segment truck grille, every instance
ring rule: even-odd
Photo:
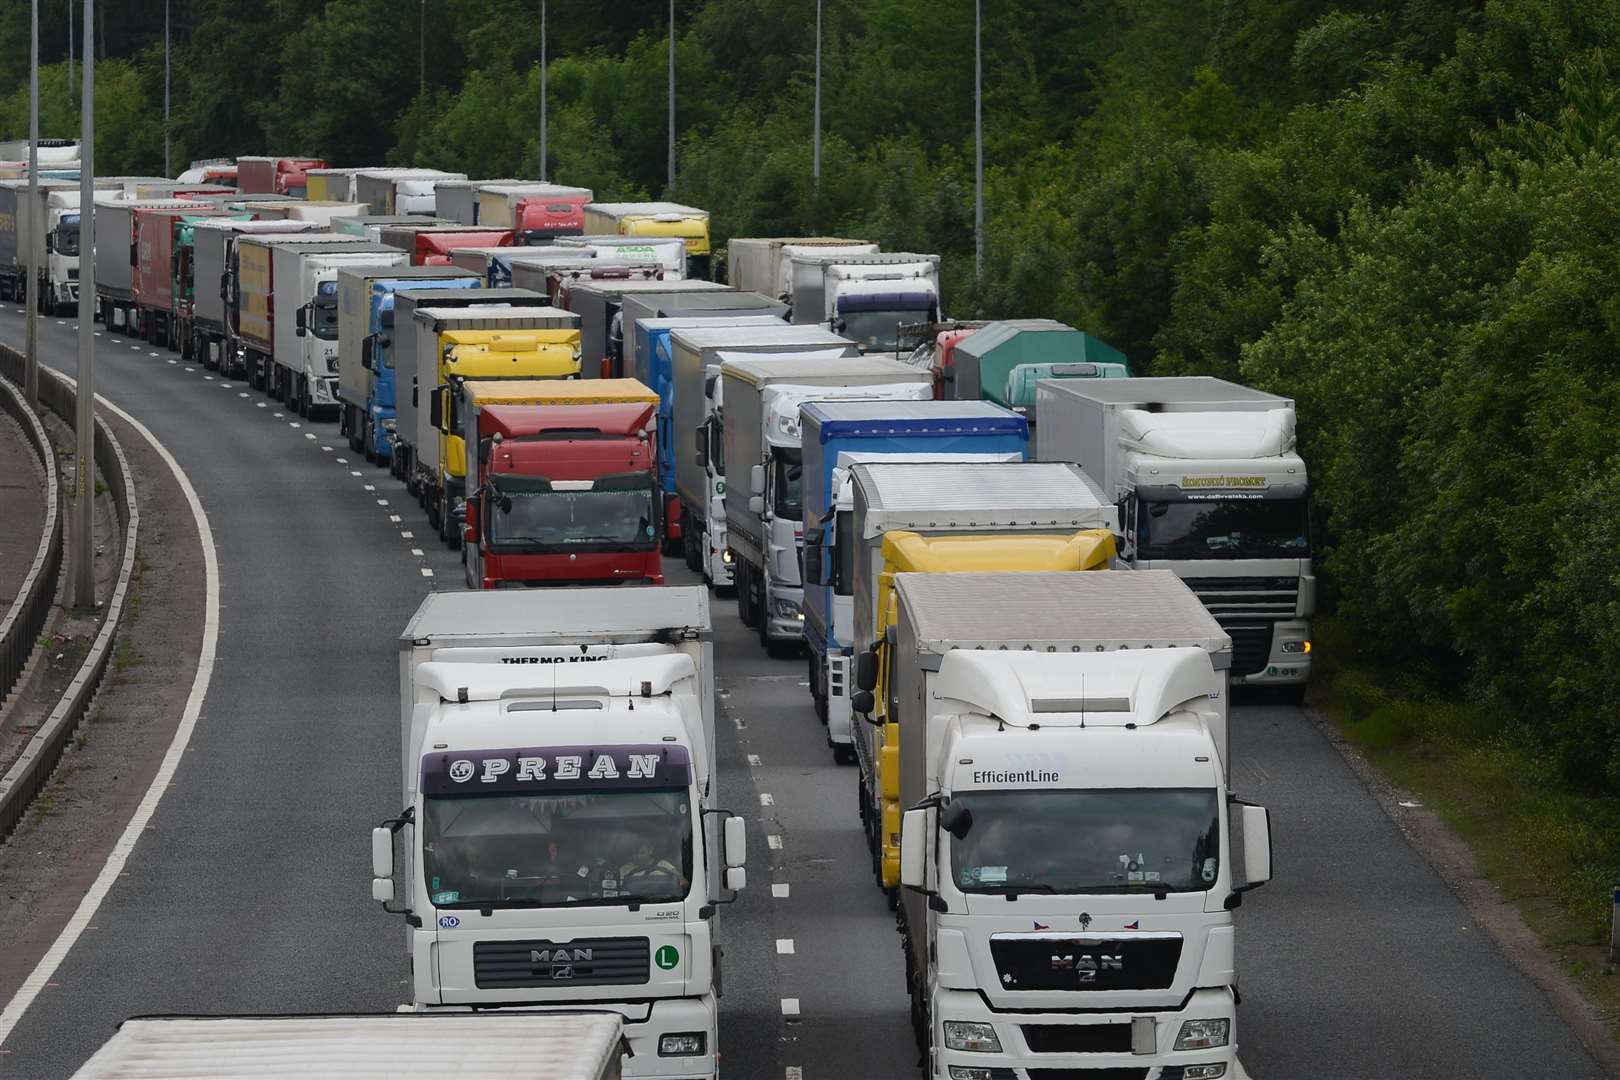
[[[1030,1080],[1146,1080],[1149,1070],[1144,1067],[1111,1067],[1107,1068],[1034,1068],[1027,1070]]]
[[[1223,627],[1233,640],[1233,658],[1229,674],[1234,678],[1261,672],[1267,665],[1272,651],[1273,623],[1228,623],[1222,620]]]
[[[67,279],[70,281],[76,281],[79,277],[79,271],[77,267],[70,267],[67,271]]]
[[[1003,989],[1010,991],[1082,991],[1157,990],[1173,985],[1182,946],[1180,934],[1141,934],[1115,937],[1087,935],[992,935],[991,951]]]
[[[1031,1053],[1130,1053],[1132,1049],[1132,1029],[1130,1023],[1112,1023],[1106,1024],[1048,1025],[1022,1025],[1021,1030]]]
[[[1185,578],[1185,582],[1200,598],[1213,616],[1224,625],[1229,617],[1245,618],[1292,619],[1297,609],[1299,579],[1295,577],[1216,577],[1212,578]]]
[[[480,989],[495,989],[537,987],[645,984],[649,976],[649,939],[644,937],[626,938],[582,939],[561,943],[544,940],[503,941],[480,941],[474,945],[475,982]]]

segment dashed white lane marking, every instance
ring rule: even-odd
[[[280,412],[273,412],[273,418],[279,419],[284,418],[284,414]]]
[[[764,807],[774,806],[774,797],[769,793],[760,793],[759,798],[760,805]]]
[[[793,939],[789,938],[780,938],[775,941],[776,951],[778,955],[795,955],[795,947]]]
[[[419,557],[424,557],[424,551],[419,548],[412,548],[410,553],[414,556]]]
[[[772,883],[771,887],[771,891],[773,898],[788,898],[790,894],[790,886],[786,883]]]
[[[798,998],[783,998],[781,1001],[781,1011],[783,1016],[787,1018],[795,1018],[800,1016],[800,1003]]]
[[[261,401],[256,403],[256,407],[261,408],[266,408],[267,404]],[[246,397],[248,395],[244,394],[242,396]]]
[[[410,531],[401,531],[401,538],[409,540],[414,538],[414,534]]]
[[[396,524],[400,523],[402,519],[400,515],[390,515],[389,518],[390,522]]]
[[[92,928],[92,920],[127,864],[169,786],[194,732],[213,672],[218,635],[219,599],[217,554],[209,521],[190,479],[166,447],[146,427],[111,402],[97,394],[95,404],[124,418],[154,449],[174,475],[192,513],[202,547],[205,596],[203,633],[195,675],[179,722],[157,772],[99,872],[60,934],[0,1014],[0,1044],[4,1043],[38,995],[53,984],[52,978],[85,929]]]
[[[324,452],[332,452],[332,447],[326,445],[322,445],[320,449]]]
[[[339,457],[335,459],[337,463],[342,464],[348,464],[348,460],[344,457]]]
[[[213,381],[215,376],[210,375],[204,375],[204,381]]]
[[[295,421],[289,421],[289,426],[294,429],[299,429],[302,425]]]
[[[804,1077],[803,1068],[799,1066],[787,1066],[785,1069],[785,1080],[803,1080]]]
[[[313,441],[317,439],[317,437],[314,433],[306,432],[304,437],[308,440]]]
[[[374,485],[370,484],[363,485],[364,489],[369,492],[376,490]]]
[[[376,500],[378,505],[385,507],[389,505],[389,500],[385,499]]]
[[[429,568],[421,568],[421,576],[430,578],[434,576],[434,571]]]
[[[358,477],[363,475],[361,471],[357,470],[351,470],[351,475]]]
[[[194,367],[187,366],[183,368],[183,371],[187,373],[191,373],[195,371]],[[152,356],[157,356],[158,354],[152,352]]]
[[[178,360],[174,359],[169,359],[167,362],[171,365],[178,365]]]
[[[239,391],[238,394],[239,397],[244,399],[250,396],[244,391]]]
[[[774,850],[782,850],[783,842],[781,835],[771,834],[766,836],[767,848]]]
[[[761,767],[761,760],[759,755],[755,754],[748,754],[747,757],[748,764],[752,767]]]
[[[747,721],[740,717],[736,717],[733,722],[737,730],[745,730],[747,726]]]

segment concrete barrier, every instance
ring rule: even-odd
[[[0,701],[4,700],[14,688],[37,646],[38,638],[46,623],[57,587],[63,552],[63,516],[61,512],[61,488],[55,453],[40,418],[28,405],[20,388],[9,380],[0,378],[0,408],[15,418],[42,464],[45,475],[46,516],[41,538],[32,563],[13,603],[0,623]]]

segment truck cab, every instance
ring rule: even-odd
[[[400,638],[402,813],[372,833],[373,898],[406,917],[415,1011],[606,1009],[623,1014],[629,1047],[624,1076],[713,1079],[718,1069],[719,950],[714,915],[745,886],[745,822],[716,806],[712,639],[702,589],[660,587],[430,594]],[[396,836],[403,863],[395,873]]]
[[[711,277],[710,223],[708,211],[669,202],[613,203],[590,202],[584,208],[584,232],[588,234],[614,234],[630,237],[677,237],[684,241],[686,249],[685,277],[707,279]]]
[[[438,383],[430,398],[429,423],[437,432],[438,467],[433,490],[427,494],[436,507],[441,538],[452,547],[460,546],[460,530],[454,526],[454,510],[465,499],[467,453],[465,443],[466,422],[461,383],[472,380],[541,379],[576,379],[580,373],[578,329],[562,328],[502,331],[486,330],[449,330],[438,336]]]
[[[1227,791],[1226,671],[1231,642],[1190,592],[1170,575],[980,575],[943,581],[907,574],[897,580],[899,615],[890,667],[903,741],[900,754],[902,924],[914,1023],[931,1077],[1044,1075],[1042,1070],[1118,1070],[1131,1076],[1238,1077],[1233,910],[1247,891],[1270,879],[1270,826],[1264,809],[1234,801]],[[992,598],[997,606],[976,619],[964,605]]]
[[[52,190],[47,197],[46,272],[49,285],[41,291],[49,306],[47,313],[76,312],[78,302],[80,263],[80,191]]]
[[[792,289],[792,321],[798,324],[820,323],[855,342],[863,354],[876,354],[904,360],[902,327],[934,321],[940,317],[939,259],[937,255],[909,253],[876,253],[841,255],[810,254],[794,256],[791,261]]]
[[[468,439],[467,475],[476,479],[466,505],[464,547],[468,587],[477,589],[558,584],[661,584],[661,510],[656,471],[656,396],[633,380],[481,383],[475,380],[462,384],[463,408],[477,440]]]
[[[1182,577],[1234,638],[1234,680],[1243,685],[1271,687],[1297,700],[1302,697],[1311,669],[1310,619],[1315,605],[1308,471],[1296,448],[1294,405],[1289,399],[1209,377],[1046,381],[1038,386],[1038,457],[1079,463],[1105,489],[1119,508],[1123,539],[1120,564],[1133,569],[1169,569]]]

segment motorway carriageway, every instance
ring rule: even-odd
[[[391,1010],[409,996],[402,921],[369,900],[369,828],[398,810],[397,634],[428,589],[462,587],[459,557],[438,543],[403,486],[350,453],[331,422],[304,422],[245,386],[98,327],[96,389],[147,426],[186,470],[210,519],[221,569],[218,659],[200,720],[172,785],[99,911],[0,1049],[0,1075],[42,1080],[68,1076],[129,1014]],[[1298,708],[1242,704],[1232,711],[1236,794],[1271,808],[1277,877],[1238,911],[1239,1041],[1246,1069],[1256,1078],[1598,1080],[1603,1074],[1534,986],[1509,963]],[[720,1044],[728,1077],[872,1080],[916,1076],[898,936],[871,873],[855,809],[855,769],[833,765],[805,685],[805,661],[769,661],[726,600],[715,600],[721,803],[751,819],[749,889],[717,918],[725,953]],[[76,321],[40,318],[41,360],[72,374],[76,361]],[[25,322],[17,304],[0,304],[0,339],[21,349]],[[693,581],[678,560],[669,560],[670,583]]]

